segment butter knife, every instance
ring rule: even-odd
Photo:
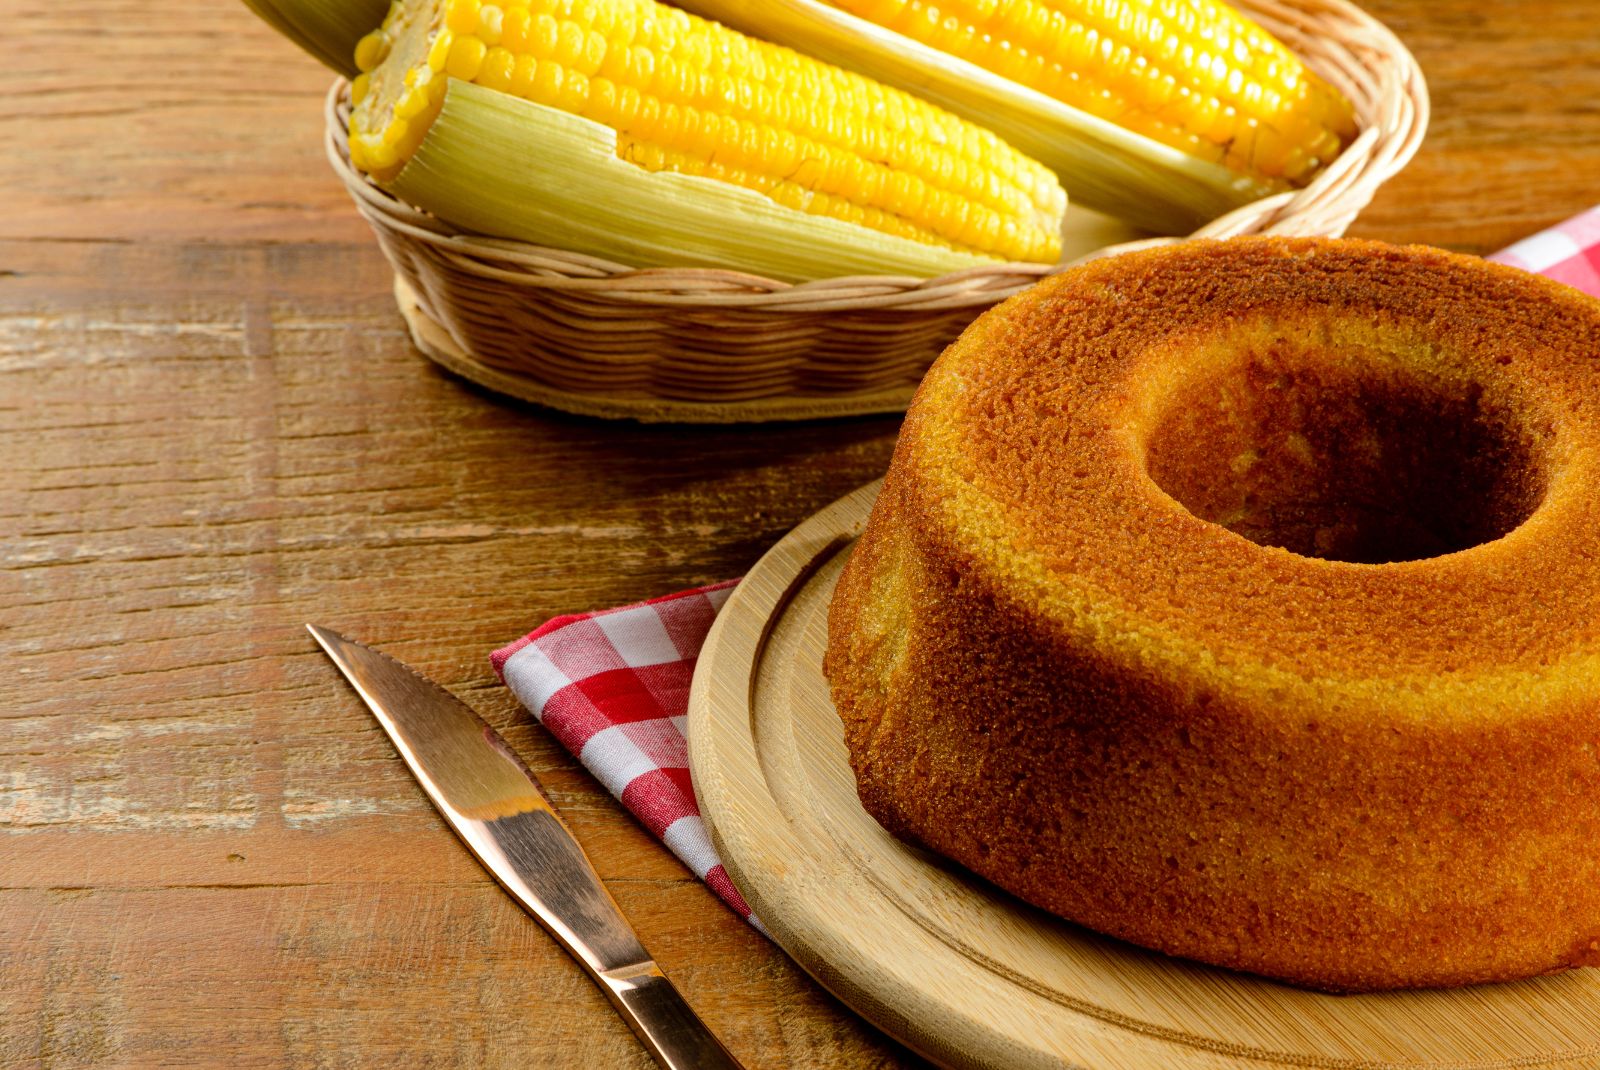
[[[365,702],[443,817],[503,888],[583,966],[658,1063],[669,1070],[739,1070],[739,1064],[695,1014],[646,950],[530,771],[501,737],[466,704],[402,663],[328,629],[308,624],[310,633]]]

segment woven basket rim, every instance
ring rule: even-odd
[[[1306,187],[1257,199],[1213,220],[1186,236],[1158,236],[1107,246],[1057,265],[998,261],[931,278],[899,276],[846,276],[791,283],[730,269],[675,267],[636,268],[583,253],[464,232],[392,196],[350,165],[347,146],[348,82],[338,78],[327,93],[325,149],[329,162],[380,239],[422,242],[449,266],[468,275],[533,289],[586,293],[618,304],[805,312],[865,310],[938,311],[991,305],[1042,278],[1095,258],[1197,238],[1225,238],[1249,234],[1339,236],[1385,181],[1404,167],[1419,148],[1426,131],[1431,106],[1423,73],[1410,52],[1388,28],[1348,0],[1236,0],[1237,4],[1279,37],[1354,102],[1361,132],[1353,143]]]

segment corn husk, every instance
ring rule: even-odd
[[[353,77],[358,73],[354,60],[354,48],[360,38],[381,24],[389,9],[389,0],[244,0],[245,4],[261,18],[325,65],[344,76]]]
[[[771,40],[915,94],[990,129],[1014,147],[1055,170],[1075,202],[1124,219],[1144,229],[1160,234],[1181,234],[1244,204],[1290,187],[1241,176],[1218,163],[1199,159],[1068,105],[987,70],[845,12],[821,0],[671,0],[676,6],[757,37]]]
[[[607,126],[468,82],[451,79],[441,111],[410,160],[384,187],[397,197],[463,229],[598,256],[640,268],[674,266],[728,268],[792,282],[846,275],[936,276],[994,261],[881,233],[857,225],[788,208],[756,192],[714,179],[665,171],[651,172],[616,156],[617,134]]]

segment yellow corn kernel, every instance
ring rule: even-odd
[[[525,99],[531,97],[533,84],[536,77],[538,62],[533,56],[524,54],[516,57],[508,91],[514,95]]]
[[[529,9],[524,6],[517,6],[509,9],[502,18],[501,33],[501,44],[515,54],[525,53],[530,47],[530,31],[533,19]]]
[[[471,34],[477,29],[478,15],[481,5],[480,0],[449,0],[446,10],[445,19],[445,26],[456,34]]]
[[[363,72],[370,72],[387,56],[390,44],[387,34],[380,28],[367,34],[357,43],[354,53],[354,60],[358,69]]]
[[[400,97],[395,105],[393,113],[397,121],[408,121],[417,117],[428,109],[429,96],[426,84],[411,86]]]
[[[409,122],[400,118],[389,124],[384,130],[382,136],[382,143],[387,146],[396,147],[405,142],[409,133]]]
[[[479,84],[505,92],[510,91],[516,59],[508,50],[500,47],[492,47],[486,52],[476,80]]]
[[[450,31],[444,30],[435,37],[427,53],[426,63],[429,69],[436,73],[445,70],[454,41]]]
[[[484,5],[479,8],[475,33],[485,44],[491,48],[500,43],[502,36],[504,11],[496,5]]]
[[[471,81],[475,80],[481,69],[488,50],[481,40],[472,36],[458,35],[451,47],[445,70],[450,77]]]

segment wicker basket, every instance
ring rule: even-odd
[[[465,234],[393,198],[350,167],[346,146],[347,86],[339,81],[327,99],[327,152],[396,272],[396,295],[419,349],[444,366],[497,391],[575,413],[649,421],[712,422],[789,419],[903,410],[928,363],[981,311],[1059,268],[1024,263],[987,266],[931,279],[853,276],[791,285],[733,271],[665,268],[638,270],[573,252]],[[1386,28],[1345,0],[1240,0],[1240,5],[1352,99],[1362,133],[1309,187],[1253,202],[1197,230],[1195,238],[1250,234],[1340,236],[1384,181],[1410,160],[1424,136],[1429,108],[1424,78],[1410,53]],[[1163,237],[1103,247],[1078,260],[1182,239]]]

